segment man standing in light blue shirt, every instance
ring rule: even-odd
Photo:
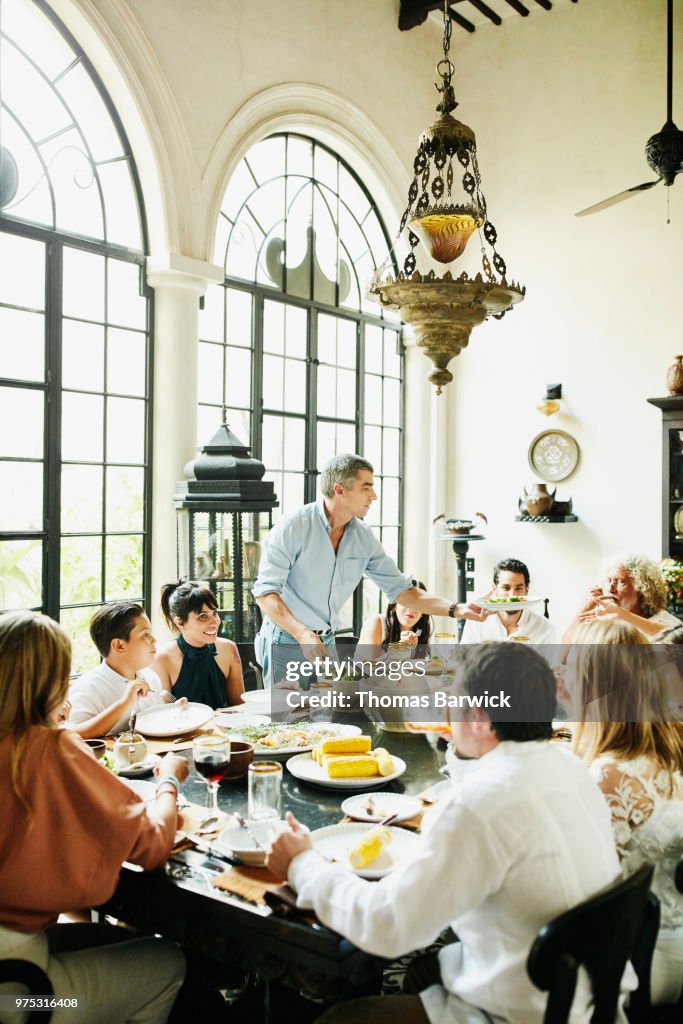
[[[341,618],[342,609],[362,578],[366,575],[385,593],[390,602],[397,602],[420,613],[483,620],[488,613],[473,604],[459,605],[429,594],[412,585],[412,577],[400,572],[394,561],[387,555],[371,529],[362,521],[377,497],[373,484],[373,467],[366,459],[354,454],[340,454],[330,460],[322,470],[320,484],[323,497],[282,518],[265,539],[263,553],[253,593],[264,616],[264,622],[255,640],[256,656],[262,666],[266,688],[275,681],[272,660],[272,645],[289,645],[288,660],[291,656],[291,645],[301,647],[308,658],[325,657],[328,646],[333,646],[335,633],[346,625]]]

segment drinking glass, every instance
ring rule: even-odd
[[[228,768],[231,750],[230,739],[222,735],[207,735],[196,737],[193,741],[193,759],[196,770],[203,778],[207,785],[207,793],[206,806],[211,814],[217,818],[226,817],[218,808],[217,797],[219,781],[223,778]]]
[[[281,814],[281,786],[283,771],[281,763],[270,761],[257,761],[249,765],[248,772],[248,818],[252,820],[279,819]]]

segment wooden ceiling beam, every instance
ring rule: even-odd
[[[474,33],[476,29],[474,24],[462,16],[458,14],[449,6],[448,11],[451,20],[470,33]]]
[[[519,14],[524,17],[527,17],[529,14],[529,10],[518,0],[505,0],[505,2]]]
[[[483,2],[483,0],[469,0],[472,6],[489,19],[494,24],[498,26],[502,25],[502,20],[500,16]]]
[[[443,8],[443,4],[442,0],[431,0],[431,2],[423,0],[400,0],[398,26],[400,30],[404,31],[409,30],[420,25],[426,20],[429,13],[434,10]]]

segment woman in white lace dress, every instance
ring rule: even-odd
[[[574,726],[573,747],[590,768],[606,798],[611,814],[615,838],[624,874],[630,875],[645,862],[655,865],[652,888],[661,903],[661,920],[651,974],[652,1001],[656,1004],[676,1003],[683,989],[683,896],[677,891],[674,880],[676,867],[683,856],[683,725],[669,720],[667,667],[640,632],[625,623],[600,621],[583,625],[576,635],[567,688],[583,707],[583,719]]]

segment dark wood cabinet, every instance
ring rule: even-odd
[[[662,414],[662,556],[683,561],[683,395],[648,399],[649,403],[659,408]]]

